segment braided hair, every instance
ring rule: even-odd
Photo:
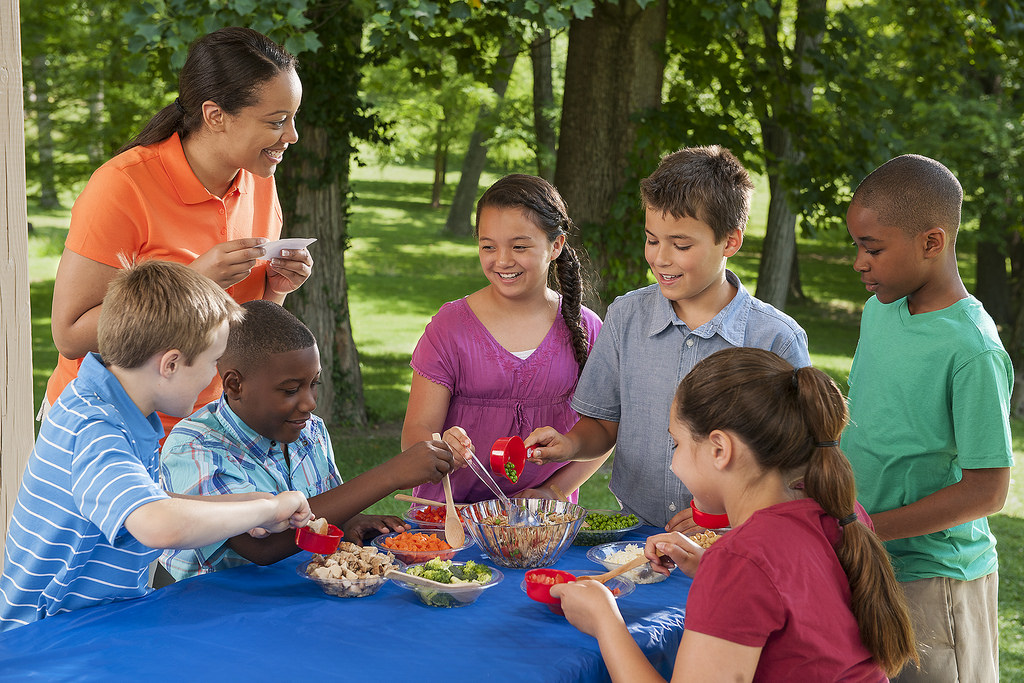
[[[509,209],[518,208],[546,235],[551,244],[561,235],[569,235],[575,228],[563,199],[554,187],[544,179],[527,174],[511,174],[500,179],[488,188],[477,203],[475,232],[477,236],[481,211],[485,208]],[[562,296],[561,314],[570,334],[571,343],[579,374],[585,364],[589,353],[587,334],[582,322],[582,305],[584,284],[581,263],[578,255],[567,241],[555,261],[554,284]]]

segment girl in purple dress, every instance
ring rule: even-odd
[[[550,425],[567,430],[579,419],[569,403],[584,363],[601,326],[599,316],[581,304],[583,288],[579,258],[565,239],[573,226],[564,201],[552,185],[538,177],[516,174],[502,178],[486,191],[477,204],[476,226],[481,266],[490,284],[466,297],[444,304],[427,326],[412,355],[413,378],[402,436],[403,445],[431,439],[431,433],[442,433],[455,454],[478,453],[486,466],[491,445],[499,438],[517,435],[526,438],[535,427]],[[503,476],[494,477],[507,495],[553,497],[552,483],[575,499],[577,489],[601,466],[603,460],[543,465],[528,463],[515,484]],[[468,467],[451,473],[453,496],[458,502],[474,502],[495,497]],[[444,501],[442,484],[426,484],[415,488],[415,496]],[[558,292],[547,286],[552,263]]]

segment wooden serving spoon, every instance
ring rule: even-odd
[[[614,569],[602,574],[587,576],[583,576],[577,577],[577,580],[593,580],[603,583],[622,574],[645,564],[649,560],[642,555]]]
[[[445,507],[447,503],[438,501],[417,497],[399,493],[393,496],[397,500],[420,504],[428,506],[439,507]],[[456,508],[464,508],[469,504],[461,504],[455,503]]]
[[[465,543],[465,534],[462,523],[455,506],[451,489],[450,478],[450,473],[445,475],[442,481],[446,500],[446,512],[444,529],[445,531],[445,539],[450,546],[455,547],[462,547]],[[437,433],[433,433],[432,438],[437,441],[441,441],[441,435]]]
[[[562,502],[569,502],[567,497],[565,494],[557,484],[551,484],[550,488],[556,497],[556,499]]]

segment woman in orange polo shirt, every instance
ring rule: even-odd
[[[218,30],[194,42],[179,76],[179,97],[152,118],[141,133],[94,173],[72,209],[70,228],[56,276],[52,315],[52,334],[61,357],[47,387],[47,405],[51,405],[75,375],[84,355],[97,349],[96,326],[106,286],[121,265],[121,259],[154,258],[183,263],[217,281],[238,303],[263,298],[282,303],[286,294],[298,288],[310,275],[313,260],[305,249],[288,251],[268,262],[257,259],[265,254],[260,244],[280,238],[282,215],[273,175],[287,148],[298,140],[294,119],[303,94],[294,57],[267,37],[250,29],[234,27]],[[195,403],[197,408],[219,397],[222,388],[217,377]],[[167,432],[176,420],[164,417]]]

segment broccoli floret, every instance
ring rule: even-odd
[[[422,577],[441,583],[450,583],[453,577],[452,573],[445,569],[426,569],[421,575]]]
[[[462,578],[467,581],[474,581],[480,583],[485,583],[490,580],[492,573],[490,568],[470,560],[463,567]]]

